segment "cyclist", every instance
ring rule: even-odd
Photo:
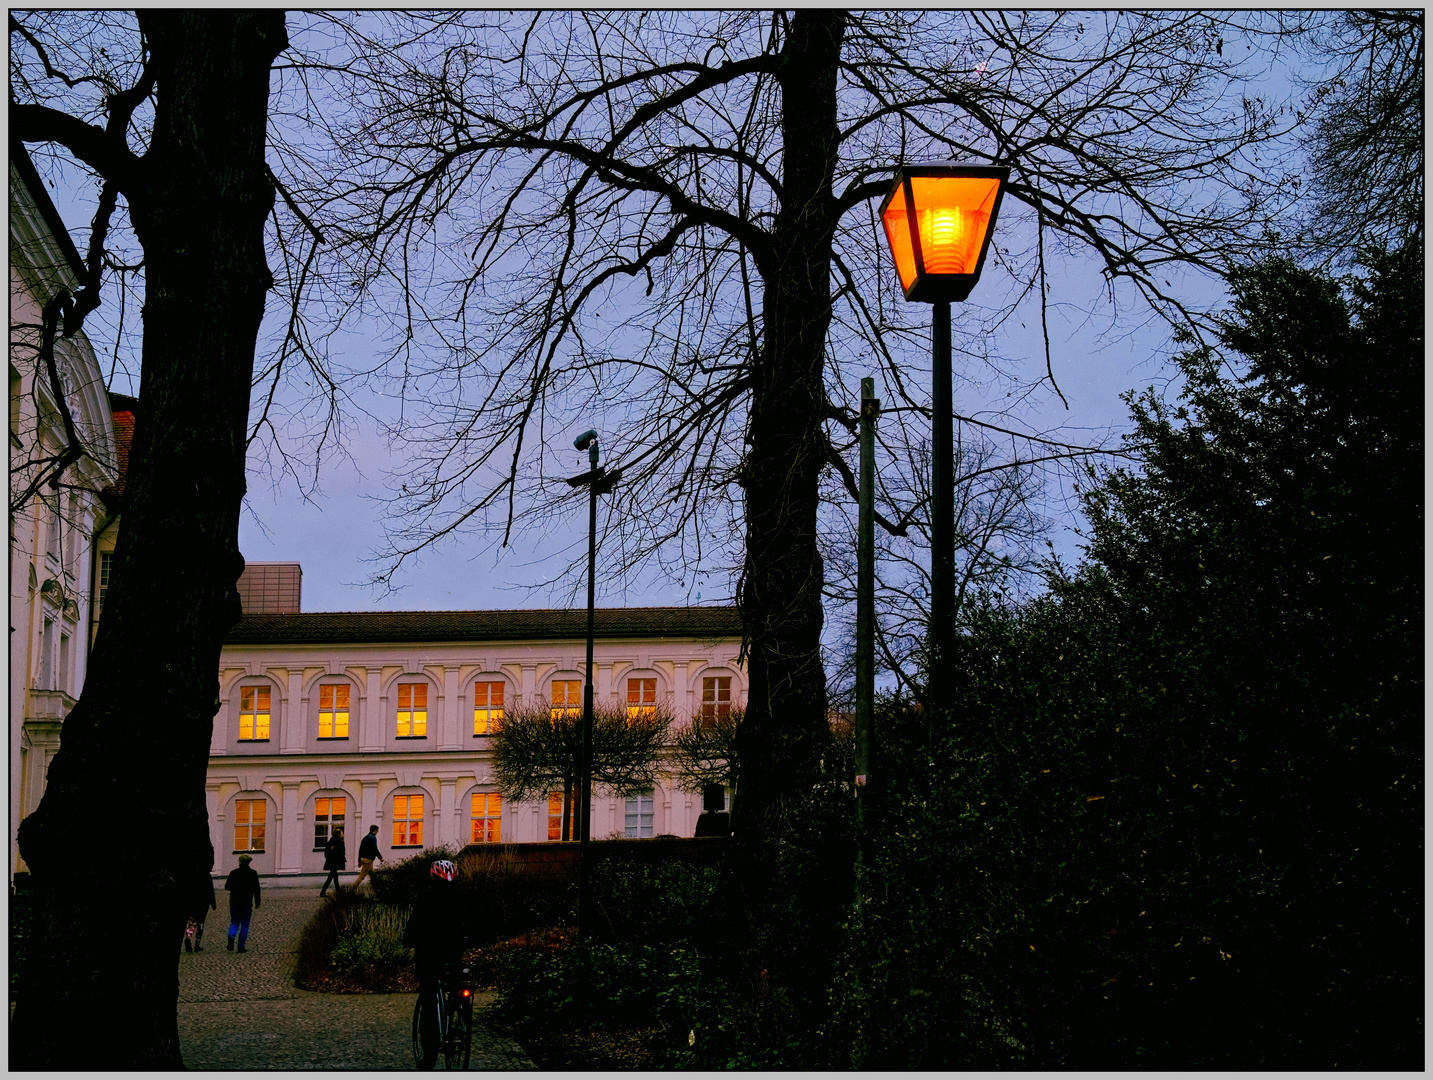
[[[456,864],[449,859],[438,859],[430,866],[429,889],[416,903],[404,934],[403,945],[416,951],[416,971],[422,1008],[420,1020],[424,1058],[419,1067],[425,1069],[434,1068],[439,1048],[436,1004],[445,966],[460,962],[463,948],[462,920],[458,892],[454,884],[458,871]]]

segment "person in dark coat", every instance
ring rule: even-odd
[[[207,871],[193,878],[191,892],[186,905],[185,930],[183,942],[185,952],[195,952],[202,951],[202,938],[207,911],[217,909],[217,900],[212,878]],[[194,928],[191,942],[188,926],[191,922]]]
[[[340,871],[346,869],[346,849],[342,826],[337,826],[325,846],[325,858],[324,869],[330,872],[320,892],[320,897],[325,897],[330,884],[337,889],[339,885],[338,875]]]
[[[417,900],[405,930],[403,945],[414,950],[419,999],[423,1004],[420,1016],[424,1057],[419,1064],[420,1069],[433,1069],[438,1051],[436,997],[441,987],[444,967],[461,962],[466,938],[463,906],[455,882],[459,872],[452,860],[440,859],[431,864],[429,889]]]
[[[378,826],[373,824],[366,836],[361,840],[358,855],[360,866],[360,873],[351,887],[355,891],[364,878],[372,875],[374,860],[382,861],[383,857],[379,851],[377,838]]]
[[[248,936],[252,911],[260,906],[260,885],[258,875],[250,866],[252,856],[242,853],[239,857],[239,866],[228,875],[225,888],[230,894],[230,924],[227,947],[231,951],[235,950],[235,937],[237,933],[237,952],[246,952],[246,941]]]

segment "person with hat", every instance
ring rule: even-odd
[[[237,952],[246,952],[246,942],[249,932],[252,911],[260,906],[260,885],[258,875],[251,867],[252,856],[246,853],[239,856],[239,866],[228,875],[225,886],[230,895],[230,914],[231,924],[229,929],[227,949],[234,952],[237,933]]]

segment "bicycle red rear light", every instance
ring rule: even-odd
[[[462,992],[462,997],[469,997],[471,994],[471,990],[465,988]]]

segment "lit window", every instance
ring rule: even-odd
[[[234,852],[262,853],[265,849],[266,800],[262,798],[256,799],[237,799],[234,805]]]
[[[424,797],[420,795],[394,796],[393,809],[393,847],[422,847],[422,842]]]
[[[320,686],[319,727],[318,738],[323,739],[348,739],[350,688],[348,684],[327,684]]]
[[[629,720],[644,717],[655,716],[656,690],[656,678],[632,678],[627,680],[627,706],[626,715]]]
[[[314,822],[314,850],[323,850],[331,836],[334,829],[345,825],[346,798],[338,798],[319,798],[315,799]]]
[[[426,683],[408,683],[398,685],[397,736],[401,738],[420,738],[426,736],[427,696],[428,688]]]
[[[492,793],[473,793],[472,798],[472,822],[471,843],[500,843],[501,827],[501,797],[497,792]]]
[[[548,797],[548,840],[562,840],[563,805],[564,801],[562,792],[551,792]]]
[[[271,688],[266,686],[247,686],[240,689],[240,721],[239,740],[244,741],[267,741],[269,737],[271,696]]]
[[[103,609],[111,579],[113,552],[107,551],[100,554],[99,589],[98,604],[99,608]]]
[[[653,837],[654,811],[654,797],[652,792],[635,797],[626,799],[625,810],[624,835],[628,838]]]
[[[499,730],[504,714],[504,682],[476,682],[474,686],[474,736],[495,734]]]
[[[703,677],[701,716],[703,720],[726,718],[729,714],[731,706],[731,677],[727,676]]]
[[[551,717],[556,718],[560,716],[581,716],[583,708],[583,684],[581,680],[554,680],[551,684]]]

